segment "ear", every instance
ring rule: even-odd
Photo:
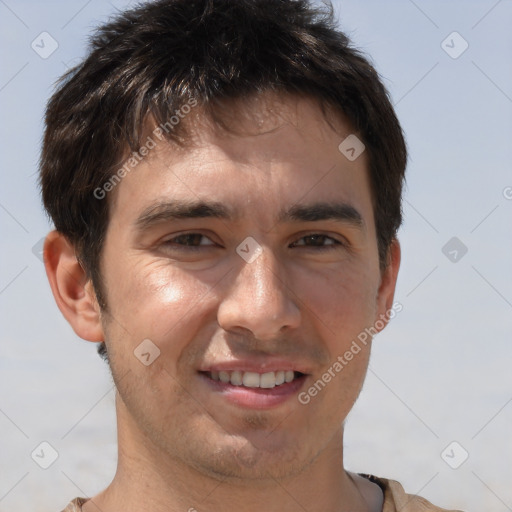
[[[397,278],[400,265],[401,255],[401,251],[399,243],[397,239],[393,239],[389,248],[387,265],[386,269],[381,272],[381,280],[378,292],[377,301],[377,314],[375,320],[375,327],[379,332],[386,326],[390,318],[390,311],[394,311],[393,302]]]
[[[101,325],[100,310],[91,282],[86,276],[85,272],[77,259],[74,248],[62,234],[56,231],[51,231],[46,238],[44,246],[44,260],[47,276],[56,302],[60,310],[77,335],[86,340],[96,342],[104,341],[104,333]]]

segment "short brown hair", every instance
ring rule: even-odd
[[[79,260],[91,279],[101,307],[107,307],[99,266],[101,252],[109,219],[109,203],[93,192],[110,179],[126,151],[139,151],[144,124],[150,115],[159,123],[164,123],[193,97],[206,112],[214,112],[217,104],[268,91],[306,95],[337,111],[342,111],[366,146],[381,268],[386,266],[389,247],[402,221],[401,198],[407,155],[403,134],[386,90],[373,66],[360,52],[351,47],[348,38],[337,29],[332,7],[315,7],[306,0],[157,0],[120,14],[97,30],[91,41],[87,58],[62,77],[46,108],[46,125],[40,165],[40,176],[44,205],[58,230],[74,245]],[[186,142],[185,122],[164,133],[167,139],[182,144]]]

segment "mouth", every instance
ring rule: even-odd
[[[208,386],[210,390],[232,403],[241,407],[261,410],[277,406],[296,396],[305,382],[308,375],[298,371],[288,370],[267,371],[263,373],[250,371],[235,370],[231,371],[223,370],[199,371],[199,373]]]
[[[205,372],[208,377],[215,381],[219,381],[226,384],[230,384],[234,386],[241,386],[249,388],[271,389],[277,386],[293,382],[295,380],[305,375],[300,372],[290,370],[281,370],[263,373],[247,371],[236,371],[217,371]]]

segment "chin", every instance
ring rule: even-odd
[[[270,441],[268,432],[255,439],[249,439],[238,436],[229,436],[225,445],[221,442],[209,453],[205,451],[205,445],[202,446],[202,453],[195,457],[191,454],[187,457],[187,461],[195,460],[195,469],[208,476],[217,479],[225,480],[256,481],[260,480],[262,484],[269,481],[282,480],[296,476],[306,469],[316,457],[305,451],[300,445],[292,446],[289,441],[276,442],[278,440]]]

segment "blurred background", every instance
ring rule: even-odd
[[[404,308],[376,339],[366,385],[346,424],[346,466],[351,470],[399,480],[409,493],[418,493],[440,506],[471,511],[512,511],[512,328],[512,0],[433,0],[359,1],[333,1],[340,25],[360,49],[369,54],[388,88],[407,137],[410,155],[404,206],[405,222],[400,232],[403,257],[396,298]],[[43,212],[37,186],[37,164],[43,129],[42,114],[57,78],[84,56],[91,29],[135,2],[90,0],[70,1],[0,0],[0,49],[1,163],[0,212],[1,247],[0,288],[1,330],[0,359],[0,512],[59,511],[75,496],[92,496],[108,485],[114,475],[117,455],[113,385],[106,364],[98,357],[95,345],[79,339],[65,322],[53,301],[41,259],[42,239],[51,227]]]

